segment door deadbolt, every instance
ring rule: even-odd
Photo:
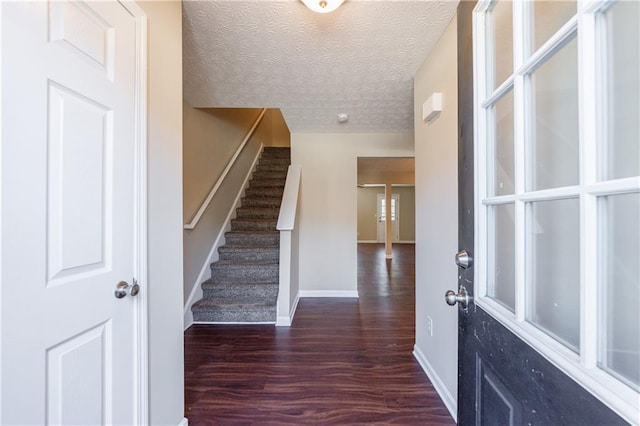
[[[466,269],[472,266],[473,264],[473,259],[471,255],[465,250],[462,250],[455,254],[455,261],[457,265],[458,266],[464,269]]]

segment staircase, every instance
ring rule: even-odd
[[[211,278],[202,283],[203,298],[192,306],[194,322],[235,323],[255,322],[275,323],[277,299],[279,284],[279,232],[276,228],[288,167],[290,163],[290,148],[265,147],[240,206],[236,211],[236,218],[231,221],[231,230],[225,234],[225,245],[219,248],[219,260],[211,264]]]

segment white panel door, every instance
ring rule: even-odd
[[[5,2],[1,3],[2,43],[1,259],[1,424],[57,425],[132,424],[136,422],[137,333],[136,308],[139,300],[129,295],[117,300],[113,293],[119,281],[133,282],[137,223],[134,219],[136,132],[136,20],[119,2]]]

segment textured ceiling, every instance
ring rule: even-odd
[[[318,14],[308,10],[299,0],[207,0],[183,2],[184,94],[187,103],[195,107],[264,107],[281,108],[291,132],[413,132],[413,76],[442,33],[455,12],[457,1],[377,1],[347,0],[335,13]],[[337,123],[337,113],[349,113],[349,123]]]

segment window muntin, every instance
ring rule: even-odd
[[[554,364],[629,421],[637,417],[637,402],[640,397],[635,372],[620,360],[620,353],[628,351],[640,361],[639,348],[631,344],[621,349],[620,340],[620,311],[612,309],[613,292],[620,290],[620,277],[607,278],[608,263],[619,264],[610,242],[603,248],[606,233],[625,228],[635,232],[633,226],[616,222],[626,209],[609,207],[623,194],[640,195],[640,165],[637,128],[632,125],[620,126],[618,122],[637,116],[633,123],[639,123],[637,80],[627,83],[627,90],[611,81],[611,75],[632,79],[637,77],[639,25],[624,25],[620,17],[640,12],[622,2],[591,0],[561,5],[545,5],[562,9],[547,36],[537,25],[535,1],[514,2],[510,5],[480,0],[474,16],[474,37],[476,120],[476,271],[475,288],[476,302]],[[569,257],[567,267],[576,273],[567,286],[575,293],[550,293],[555,302],[573,307],[559,317],[549,306],[542,309],[542,299],[551,288],[540,280],[542,249],[536,256],[534,248],[559,243],[554,249]],[[511,55],[504,51],[505,39],[496,40],[495,21],[497,7],[512,10],[512,18],[501,16],[501,22],[514,23],[512,36],[505,41],[514,48]],[[513,191],[505,189],[504,169],[510,145],[513,149]],[[508,144],[506,113],[510,108],[513,112],[513,145]],[[556,229],[551,243],[544,240],[547,236],[536,234],[542,225]],[[504,213],[507,209],[513,212],[513,237],[508,234]],[[556,142],[540,137],[546,123]],[[514,275],[513,284],[500,280],[511,269]],[[544,217],[545,206],[554,213],[551,220]],[[627,333],[639,333],[627,324],[622,329]],[[495,74],[496,70],[511,70],[509,75]],[[505,64],[495,63],[498,57],[508,58]],[[512,249],[513,256],[505,256],[502,250]],[[630,298],[637,307],[636,295],[630,291]],[[629,284],[640,292],[638,281]],[[542,224],[532,220],[537,212]],[[562,90],[570,95],[555,97]],[[614,101],[619,109],[608,109]],[[614,122],[617,134],[610,131]],[[569,272],[554,271],[561,276]],[[513,261],[510,269],[504,264]]]

